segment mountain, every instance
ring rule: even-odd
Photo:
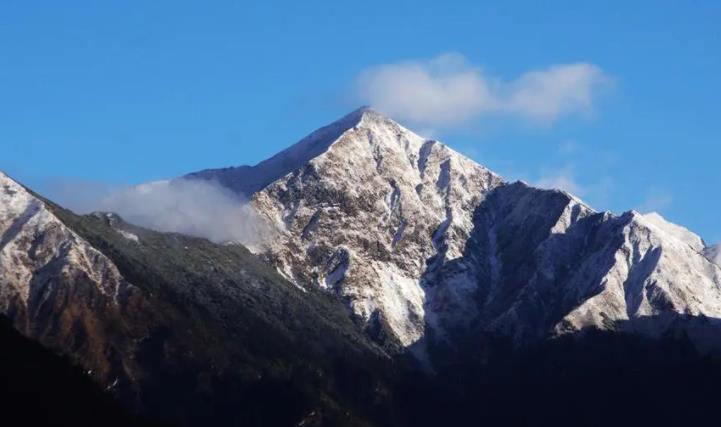
[[[172,425],[291,426],[584,425],[674,425],[715,421],[721,376],[721,268],[716,262],[719,247],[708,247],[697,235],[654,214],[598,212],[570,193],[509,181],[435,140],[427,140],[371,109],[362,107],[259,165],[197,172],[182,178],[216,181],[248,199],[255,215],[266,222],[268,232],[253,252],[237,242],[217,244],[201,238],[154,231],[131,224],[113,212],[76,215],[0,173],[0,322],[1,345],[0,374],[5,389],[0,403],[38,411],[47,407],[51,418],[88,425],[115,421],[133,425],[137,413],[149,421]],[[73,400],[87,402],[87,413]],[[66,396],[57,390],[67,384]]]
[[[685,318],[721,319],[721,269],[703,254],[709,250],[697,235],[654,214],[598,212],[567,192],[533,188],[521,182],[511,183],[439,142],[423,138],[371,109],[363,108],[315,132],[288,149],[257,166],[201,171],[186,178],[214,180],[251,198],[253,207],[275,230],[264,254],[283,276],[306,289],[322,288],[340,296],[365,326],[367,332],[393,353],[411,349],[424,359],[428,346],[451,346],[469,337],[490,333],[511,337],[518,346],[589,328],[636,331],[658,336],[671,330]]]
[[[436,141],[427,141],[370,109],[363,108],[312,134],[287,150],[252,168],[264,177],[271,174],[262,171],[269,165],[286,165],[291,167],[272,171],[280,177],[253,194],[253,203],[260,215],[267,219],[278,237],[268,249],[273,262],[286,277],[302,286],[328,289],[336,292],[349,302],[351,309],[378,335],[387,335],[389,347],[408,347],[424,335],[427,304],[422,278],[429,268],[428,261],[435,265],[459,257],[473,227],[472,218],[474,210],[492,189],[502,183],[498,176]],[[249,169],[238,168],[203,172],[188,177],[214,179],[237,190],[236,182],[257,181],[245,175]]]
[[[151,231],[127,224],[115,214],[98,213],[80,217],[36,195],[5,175],[0,173],[0,312],[24,335],[56,353],[67,356],[104,389],[113,394],[130,409],[157,419],[191,425],[213,422],[222,425],[286,425],[303,422],[308,425],[342,419],[342,424],[363,425],[374,405],[363,401],[383,391],[383,371],[389,357],[370,341],[350,319],[344,305],[321,290],[302,290],[286,281],[241,245],[216,245],[207,240]]]

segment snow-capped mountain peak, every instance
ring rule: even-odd
[[[214,179],[251,198],[254,209],[274,228],[274,239],[267,244],[266,253],[280,272],[300,286],[318,286],[340,295],[373,335],[392,346],[410,347],[431,336],[446,341],[452,335],[492,330],[512,336],[521,342],[590,327],[605,328],[634,319],[668,313],[721,317],[721,271],[702,254],[707,250],[699,236],[656,215],[631,212],[618,216],[596,212],[575,196],[561,191],[536,189],[524,183],[505,183],[499,176],[439,142],[427,140],[371,109],[362,108],[315,132],[279,154],[255,166],[199,172],[190,178]]]
[[[313,132],[295,144],[254,166],[243,166],[220,169],[210,169],[190,174],[186,178],[215,180],[242,195],[249,197],[267,185],[300,168],[308,162],[324,153],[346,132],[355,128],[373,128],[402,129],[397,123],[368,107],[361,107],[338,120]]]
[[[324,141],[325,150],[302,165],[254,194],[253,204],[282,237],[271,242],[269,249],[281,272],[303,286],[319,286],[334,290],[349,299],[352,310],[367,322],[387,325],[402,345],[409,345],[423,335],[425,294],[421,281],[429,259],[443,260],[461,256],[464,242],[471,230],[473,212],[486,193],[502,182],[499,177],[476,163],[436,141],[426,140],[373,110],[361,109],[313,134],[288,150],[311,145],[318,135],[338,135],[332,142]],[[271,160],[288,153],[283,152]]]

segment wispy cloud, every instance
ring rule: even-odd
[[[568,164],[564,166],[556,168],[544,168],[541,173],[539,178],[531,182],[536,187],[547,189],[558,189],[566,191],[592,204],[594,207],[603,209],[608,204],[610,195],[612,193],[613,181],[611,177],[605,176],[589,181],[583,181],[579,180],[572,165]]]
[[[661,189],[652,189],[647,194],[644,200],[634,208],[636,210],[642,213],[661,212],[673,204],[673,195],[668,191]]]
[[[577,182],[571,167],[565,167],[558,170],[552,171],[547,171],[537,180],[533,184],[534,186],[545,189],[560,189],[581,197],[585,196],[588,190],[582,185]]]
[[[112,186],[91,182],[57,181],[49,188],[48,195],[59,203],[79,213],[89,213],[94,211],[115,212],[130,223],[159,231],[174,232],[201,237],[217,242],[236,241],[249,245],[257,245],[267,230],[263,222],[254,212],[248,203],[217,183],[209,181],[176,179],[171,181],[157,181],[135,186]]]
[[[557,155],[567,157],[579,153],[582,149],[581,145],[577,141],[573,140],[565,140],[558,146],[557,151]]]
[[[532,70],[511,81],[485,75],[481,68],[468,62],[463,55],[456,53],[446,53],[430,60],[410,61],[381,65],[364,70],[356,80],[356,96],[363,102],[399,119],[430,127],[445,127],[460,124],[486,114],[496,114],[514,116],[545,123],[552,122],[565,115],[591,112],[598,91],[610,82],[610,77],[598,67],[588,63],[576,63],[556,65],[540,70]]]

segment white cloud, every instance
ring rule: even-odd
[[[529,71],[511,82],[486,76],[480,68],[469,63],[463,55],[456,53],[448,53],[426,61],[411,61],[382,65],[367,69],[361,73],[356,82],[356,90],[359,100],[399,119],[426,126],[450,126],[462,123],[485,114],[498,114],[516,116],[543,122],[552,122],[564,115],[590,112],[593,107],[593,102],[599,89],[611,80],[600,68],[588,63],[578,63],[557,65],[541,70]]]
[[[540,178],[532,182],[534,186],[545,189],[558,189],[563,190],[583,199],[596,207],[602,207],[608,204],[610,194],[612,193],[613,181],[610,177],[602,177],[591,182],[579,182],[574,171],[574,167],[569,164],[563,167],[555,169],[546,169],[541,173]]]
[[[470,66],[460,54],[445,54],[429,61],[417,62],[407,62],[378,66],[364,71],[358,79],[358,89],[361,100],[395,117],[433,126],[440,124],[451,124],[465,121],[485,110],[492,109],[495,102],[487,83],[479,70]]]
[[[673,202],[673,196],[671,193],[661,189],[654,189],[649,191],[643,202],[635,207],[636,210],[642,213],[660,212],[669,207]]]
[[[557,155],[567,157],[579,153],[582,149],[581,145],[574,140],[567,140],[558,145],[557,151]]]
[[[87,213],[95,211],[114,212],[130,223],[163,232],[175,232],[205,238],[217,242],[236,241],[249,245],[258,244],[267,230],[264,224],[253,211],[249,204],[219,184],[209,181],[179,179],[170,181],[157,181],[136,186],[115,187],[95,183],[71,182],[56,182],[48,194],[58,202],[79,213]]]
[[[518,79],[508,84],[505,90],[505,99],[502,100],[504,109],[508,112],[543,121],[553,121],[561,116],[580,112],[584,113],[592,110],[594,96],[599,88],[610,80],[598,67],[587,63],[574,63],[576,64],[555,65],[544,70],[527,72]]]
[[[544,173],[538,180],[533,183],[534,186],[545,189],[558,189],[566,191],[577,196],[584,196],[587,191],[585,187],[578,183],[574,177],[573,170],[569,167],[567,167],[556,171]]]

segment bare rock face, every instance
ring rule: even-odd
[[[709,260],[715,257],[698,236],[665,220],[659,215],[597,213],[577,198],[565,192],[535,189],[522,183],[505,183],[498,175],[436,141],[424,139],[376,112],[363,108],[311,134],[297,144],[256,166],[203,171],[189,177],[215,180],[252,198],[253,205],[277,232],[265,247],[268,255],[283,275],[301,287],[320,287],[341,295],[370,331],[406,349],[432,336],[435,341],[453,343],[453,335],[496,331],[512,337],[520,343],[590,327],[605,329],[628,328],[661,334],[673,321],[652,322],[652,327],[636,319],[700,316],[721,319],[721,269]]]

